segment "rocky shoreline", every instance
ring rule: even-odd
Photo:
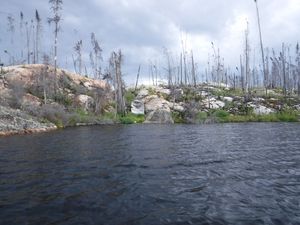
[[[170,87],[162,85],[158,86],[146,86],[142,85],[136,88],[126,88],[125,97],[127,115],[117,115],[114,92],[110,86],[103,80],[95,80],[62,70],[58,70],[57,77],[53,78],[53,67],[44,65],[21,65],[2,68],[0,76],[0,136],[7,136],[17,134],[29,134],[50,131],[65,127],[128,123],[164,124],[184,123],[189,124],[199,124],[233,122],[300,122],[300,97],[293,93],[285,95],[279,90],[268,90],[267,96],[264,89],[257,88],[246,94],[241,89],[229,87],[223,84],[209,84],[205,83],[194,86]]]

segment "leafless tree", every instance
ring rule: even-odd
[[[77,61],[78,65],[78,68],[79,74],[82,74],[82,51],[83,43],[81,39],[80,41],[76,42],[75,47],[74,45],[74,49],[77,55],[77,59],[75,61],[75,66]]]
[[[36,27],[35,36],[36,34],[35,41],[35,55],[36,61],[33,62],[35,63],[39,63],[39,51],[40,35],[42,27],[41,18],[38,12],[38,10],[36,10],[35,13],[35,23],[36,21],[35,29]]]
[[[102,49],[99,44],[98,39],[97,41],[96,37],[94,33],[91,33],[91,42],[93,50],[90,54],[90,59],[92,67],[94,71],[94,78],[98,80],[101,75],[101,69],[100,62],[103,60],[102,55]]]
[[[126,111],[125,110],[124,90],[124,83],[122,79],[122,73],[121,69],[122,59],[122,54],[120,49],[118,53],[114,52],[111,54],[110,61],[110,72],[112,75],[115,93],[116,108],[116,112],[121,115],[124,115]]]
[[[49,0],[51,7],[50,7],[54,17],[48,18],[48,22],[49,24],[54,23],[55,28],[54,29],[54,68],[55,78],[57,81],[57,52],[58,38],[58,34],[60,30],[60,28],[59,24],[62,18],[61,13],[63,2],[62,0]]]
[[[7,17],[8,25],[8,32],[10,32],[11,36],[11,44],[15,43],[14,42],[15,25],[15,20],[13,16],[12,15],[8,15]]]
[[[139,79],[141,67],[141,66],[140,64],[138,70],[137,75],[135,87],[135,92],[137,90]]]
[[[261,26],[260,17],[258,6],[257,0],[254,0],[256,7],[257,17],[259,32],[260,43],[262,59],[262,64],[264,79],[264,83],[266,91],[266,96],[268,92],[268,79],[266,70],[265,65],[265,61],[264,50],[262,36]]]
[[[245,33],[245,90],[248,95],[249,93],[250,74],[249,61],[249,54],[250,50],[249,43],[249,33],[248,20],[247,23],[247,27]]]

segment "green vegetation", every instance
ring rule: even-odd
[[[233,115],[228,113],[228,112],[221,110],[216,110],[213,115],[217,118],[217,122],[223,123],[227,123],[231,122],[235,123],[236,122],[298,122],[299,120],[299,114],[295,111],[286,111],[275,113],[260,115],[253,114],[243,115]]]
[[[208,117],[208,114],[205,112],[199,112],[197,115],[197,121],[196,122],[200,123],[204,123]]]
[[[184,123],[185,122],[183,117],[184,115],[182,113],[178,112],[172,112],[172,117],[174,121],[174,123]]]
[[[124,116],[120,116],[119,119],[120,123],[125,124],[143,123],[145,120],[145,116],[143,115],[137,115],[130,113],[129,113]]]
[[[133,100],[134,100],[136,95],[135,94],[134,90],[130,89],[126,91],[124,96],[126,104],[126,105],[130,105]]]

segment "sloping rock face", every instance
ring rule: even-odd
[[[148,114],[144,123],[162,124],[173,124],[174,122],[171,115],[170,111],[169,111],[162,109],[157,109],[153,111],[152,111]]]
[[[19,110],[12,109],[7,107],[0,106],[0,136],[7,135],[16,134],[31,133],[47,131],[54,130],[58,128],[53,124],[51,123],[41,123],[38,119],[27,114]]]
[[[131,104],[131,111],[133,114],[140,115],[144,115],[145,113],[144,101],[140,100],[134,100]]]

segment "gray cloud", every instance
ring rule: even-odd
[[[71,57],[73,50],[74,43],[80,39],[84,42],[86,64],[88,65],[88,53],[90,49],[90,33],[95,32],[104,50],[105,65],[111,51],[121,48],[125,56],[124,71],[128,80],[134,77],[139,64],[143,66],[143,74],[146,78],[148,72],[147,65],[150,60],[164,63],[162,47],[170,49],[174,54],[180,51],[180,38],[187,36],[187,47],[193,48],[198,64],[203,66],[207,59],[208,54],[212,52],[211,47],[211,40],[220,48],[221,53],[225,58],[226,62],[234,67],[238,62],[242,49],[246,19],[249,21],[251,46],[253,51],[258,47],[258,38],[255,6],[253,0],[214,0],[210,1],[198,0],[90,0],[83,1],[76,0],[64,0],[63,12],[62,31],[60,35],[60,66],[72,68]],[[270,1],[266,0],[259,0],[263,31],[263,38],[266,46],[278,49],[283,41],[295,45],[300,35],[299,25],[300,13],[300,0],[291,0],[287,1],[277,0]],[[3,49],[11,48],[7,31],[6,13],[11,13],[18,19],[19,12],[23,11],[26,19],[34,16],[34,10],[38,9],[44,21],[50,16],[48,1],[34,0],[21,1],[16,0],[2,2],[2,9],[0,13],[1,51],[0,55],[3,62],[6,57],[3,53]],[[49,26],[44,23],[44,51],[49,51],[53,35]]]

